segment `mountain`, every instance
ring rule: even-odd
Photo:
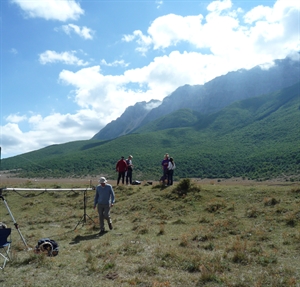
[[[205,84],[192,86],[186,85],[178,88],[171,94],[164,99],[161,104],[154,108],[145,112],[142,108],[145,102],[137,103],[134,107],[130,107],[116,120],[110,123],[96,134],[92,139],[111,139],[134,132],[143,126],[163,116],[171,113],[179,109],[185,108],[200,112],[203,114],[209,114],[214,113],[231,104],[237,101],[273,92],[292,85],[300,80],[300,68],[299,61],[295,61],[289,58],[281,60],[275,60],[273,66],[267,68],[263,65],[257,66],[249,70],[242,69],[216,78]],[[130,119],[128,119],[130,111]]]
[[[92,139],[104,140],[108,139],[112,139],[126,134],[130,134],[134,130],[141,125],[141,123],[148,113],[154,108],[161,104],[161,101],[156,100],[152,100],[146,103],[145,101],[136,103],[134,106],[129,106],[122,115],[122,116],[113,121],[108,124],[96,134],[94,136]]]
[[[13,170],[21,176],[32,177],[54,177],[102,175],[106,176],[110,179],[116,179],[115,165],[120,156],[133,154],[134,173],[134,179],[141,180],[158,180],[161,172],[160,164],[164,153],[168,152],[176,161],[175,179],[184,178],[213,178],[246,177],[253,179],[267,178],[286,175],[292,175],[294,179],[300,180],[299,172],[300,168],[300,82],[291,86],[269,94],[238,101],[214,113],[205,114],[189,109],[179,109],[168,115],[163,116],[139,128],[133,133],[110,140],[88,140],[50,146],[36,151],[5,159],[1,163],[1,170]]]

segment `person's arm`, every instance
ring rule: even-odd
[[[113,206],[115,202],[115,196],[113,188],[111,186],[111,206]]]
[[[172,163],[170,162],[169,161],[167,169],[170,170],[172,169]]]
[[[96,208],[98,200],[98,194],[97,189],[99,188],[96,188],[96,191],[94,201],[94,210]]]

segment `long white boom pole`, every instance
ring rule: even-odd
[[[3,188],[3,190],[12,191],[89,191],[94,189],[92,188],[61,188],[63,189],[58,188],[54,189],[44,188]]]

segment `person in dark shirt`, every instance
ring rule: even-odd
[[[125,160],[124,161],[124,156],[122,156],[120,160],[117,162],[116,166],[116,170],[118,173],[117,185],[119,185],[120,180],[122,177],[122,184],[124,184],[125,174],[127,170],[127,164]]]
[[[169,155],[170,154],[166,153],[163,160],[161,164],[163,172],[163,176],[162,176],[161,180],[163,184],[167,185],[168,179],[168,171],[169,159]]]

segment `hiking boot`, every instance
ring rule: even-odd
[[[101,229],[99,233],[99,235],[103,235],[105,233],[105,229]]]
[[[111,231],[113,228],[111,221],[109,224],[108,222],[109,228]]]

